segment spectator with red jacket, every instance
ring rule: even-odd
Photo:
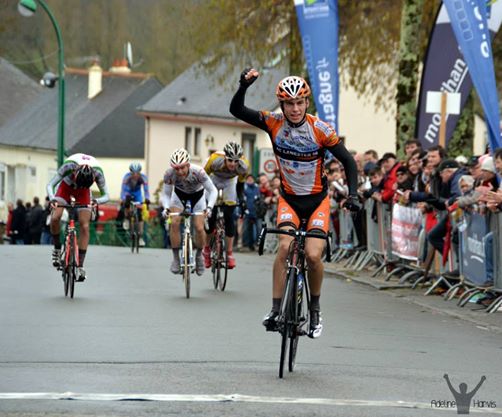
[[[391,153],[385,153],[381,159],[381,164],[384,174],[383,185],[381,193],[377,194],[378,193],[374,194],[374,198],[378,201],[385,203],[391,203],[396,189],[397,175],[397,171],[401,164],[397,160],[395,154]]]

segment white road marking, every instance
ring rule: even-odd
[[[423,409],[433,409],[436,411],[456,411],[456,408],[432,408],[430,403],[425,403],[405,401],[371,401],[346,399],[312,398],[273,397],[263,396],[250,396],[238,394],[223,395],[189,395],[167,394],[110,394],[88,393],[74,393],[70,392],[60,393],[16,393],[0,393],[0,400],[71,400],[94,401],[147,401],[170,402],[238,402],[288,404],[340,406],[381,407]],[[502,410],[491,409],[487,408],[473,408],[469,409],[471,413],[489,413],[502,415]]]

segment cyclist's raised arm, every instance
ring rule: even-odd
[[[230,106],[230,113],[237,118],[246,122],[263,130],[268,131],[267,126],[262,115],[259,111],[248,108],[244,104],[246,91],[249,86],[257,79],[259,75],[257,71],[253,69],[247,69],[242,72],[240,79],[240,84],[239,88],[232,99]]]
[[[95,177],[95,181],[99,189],[100,193],[100,197],[97,198],[96,201],[97,204],[101,204],[106,203],[109,199],[109,195],[104,175],[101,169],[95,169],[96,176]]]
[[[326,148],[331,152],[335,158],[341,162],[344,167],[348,186],[349,191],[349,195],[353,196],[357,196],[357,190],[358,172],[356,163],[354,159],[350,153],[341,141],[335,145]]]

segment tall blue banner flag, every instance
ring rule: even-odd
[[[338,67],[338,16],[336,0],[295,0],[295,6],[301,34],[304,53],[315,103],[319,117],[339,130],[338,117],[338,100],[339,90]]]
[[[445,5],[441,5],[438,11],[435,24],[431,33],[424,63],[417,109],[415,137],[420,141],[424,149],[437,145],[439,141],[440,114],[426,113],[426,99],[428,91],[444,91],[448,93],[461,93],[461,110],[464,107],[472,87],[472,83],[467,62],[459,48]],[[492,6],[488,22],[488,26],[492,39],[502,24],[502,0],[498,0]],[[452,136],[460,116],[451,114],[447,116],[446,133],[446,145]]]
[[[487,18],[490,9],[485,0],[442,0],[447,10],[451,24],[461,51],[468,66],[471,78],[483,108],[487,122],[489,135],[489,143],[491,151],[499,147],[501,142],[500,131],[500,114],[490,37]]]

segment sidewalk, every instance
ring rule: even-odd
[[[343,265],[334,263],[325,263],[325,273],[348,282],[356,282],[360,284],[366,285],[408,302],[416,304],[432,312],[450,316],[473,323],[480,328],[499,333],[502,333],[502,311],[492,314],[487,314],[484,309],[478,310],[481,306],[474,303],[469,303],[464,307],[457,307],[457,297],[450,301],[445,301],[443,297],[438,295],[423,296],[427,288],[419,287],[415,289],[411,289],[411,284],[399,285],[397,277],[392,277],[389,281],[385,281],[382,275],[375,277],[371,277],[372,271],[365,270],[358,272],[343,267]]]

